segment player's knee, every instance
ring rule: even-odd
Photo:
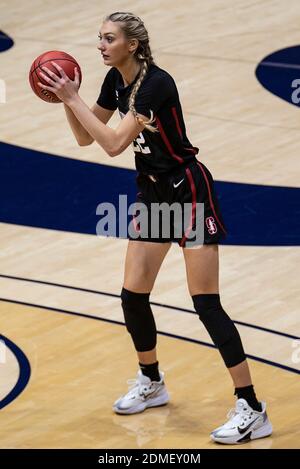
[[[125,310],[128,315],[132,316],[136,315],[146,307],[148,307],[150,303],[149,302],[150,293],[138,293],[130,291],[122,287],[121,298],[122,306],[123,310]]]
[[[220,298],[218,294],[201,294],[192,296],[193,301],[195,309],[200,319],[203,323],[207,329],[211,336],[216,346],[220,346],[230,338],[232,334],[232,322],[223,309],[220,302]]]
[[[150,293],[135,293],[123,288],[121,294],[122,306],[126,327],[128,331],[131,335],[136,349],[138,351],[145,351],[152,350],[156,345],[156,327],[149,300]]]
[[[234,323],[224,310],[221,304],[219,294],[199,294],[192,297],[195,309],[208,332],[214,344],[218,347],[220,352],[227,367],[233,367],[245,360],[245,356],[239,333]]]

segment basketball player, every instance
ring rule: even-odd
[[[192,207],[188,226],[184,226],[180,235],[176,234],[173,221],[170,236],[146,237],[137,223],[136,234],[129,240],[125,266],[125,276],[121,297],[126,327],[132,338],[137,354],[140,368],[134,386],[114,403],[113,410],[120,414],[134,414],[143,411],[147,408],[167,404],[169,397],[164,381],[164,374],[159,370],[156,352],[156,326],[149,302],[149,297],[161,265],[173,241],[177,241],[182,248],[186,266],[188,287],[196,311],[218,349],[234,383],[237,399],[235,408],[229,415],[229,420],[211,433],[212,441],[230,444],[245,442],[270,435],[273,430],[266,413],[266,404],[257,400],[239,333],[234,324],[221,305],[219,291],[218,243],[226,235],[213,186],[213,179],[208,169],[195,158],[198,151],[188,140],[176,85],[172,77],[154,63],[151,53],[147,31],[142,20],[133,14],[116,12],[106,17],[101,27],[98,48],[102,55],[104,64],[111,67],[104,80],[97,103],[90,109],[78,95],[79,79],[77,71],[73,82],[68,78],[61,67],[55,64],[57,75],[44,66],[42,76],[50,86],[40,86],[55,93],[64,103],[68,121],[79,145],[88,145],[95,141],[112,157],[119,155],[133,142],[139,191],[137,200],[146,206],[150,215],[154,203],[180,204],[189,203]],[[202,243],[190,245],[189,235],[201,221],[195,211],[196,203],[204,205],[204,230]],[[105,126],[117,108],[123,120],[115,130]]]

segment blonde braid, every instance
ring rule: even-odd
[[[138,91],[148,71],[149,65],[154,64],[154,61],[151,52],[148,33],[142,20],[137,16],[128,12],[115,12],[106,17],[105,21],[121,22],[121,27],[128,39],[132,39],[133,38],[138,40],[138,46],[134,53],[135,58],[141,65],[140,75],[132,90],[128,100],[129,109],[133,114],[139,124],[144,126],[148,130],[152,132],[158,132],[157,128],[151,125],[155,120],[152,109],[150,111],[150,119],[146,121],[139,117],[135,107],[135,99]]]
[[[140,75],[132,90],[132,91],[129,97],[129,109],[133,114],[139,124],[142,125],[148,130],[152,132],[157,132],[158,130],[157,128],[151,125],[155,120],[153,115],[153,111],[151,109],[150,112],[150,118],[148,121],[144,121],[141,117],[139,117],[135,108],[135,101],[136,95],[147,73],[148,69],[148,65],[147,61],[143,59],[143,62],[141,68]]]

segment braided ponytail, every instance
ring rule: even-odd
[[[155,120],[152,109],[150,112],[150,119],[146,121],[139,117],[135,108],[135,101],[136,95],[147,73],[149,66],[154,63],[149,43],[149,36],[142,20],[138,17],[131,13],[117,12],[106,17],[104,21],[121,22],[121,27],[127,39],[137,39],[139,44],[134,54],[137,61],[141,63],[141,68],[139,77],[132,90],[128,101],[129,109],[133,114],[139,124],[144,126],[148,130],[152,132],[156,132],[159,130],[152,125]]]

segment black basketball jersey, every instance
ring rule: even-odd
[[[154,126],[160,131],[153,133],[145,128],[133,142],[133,146],[135,154],[135,162],[138,172],[145,174],[156,174],[169,171],[194,159],[199,150],[191,144],[187,137],[180,101],[176,85],[171,75],[152,63],[136,95],[135,106],[137,113],[150,117],[150,110],[152,110],[155,118]],[[113,66],[105,77],[97,103],[104,108],[113,110],[118,109],[122,119],[128,111],[128,100],[133,87],[138,78],[139,73],[131,84],[125,87],[121,73]]]

